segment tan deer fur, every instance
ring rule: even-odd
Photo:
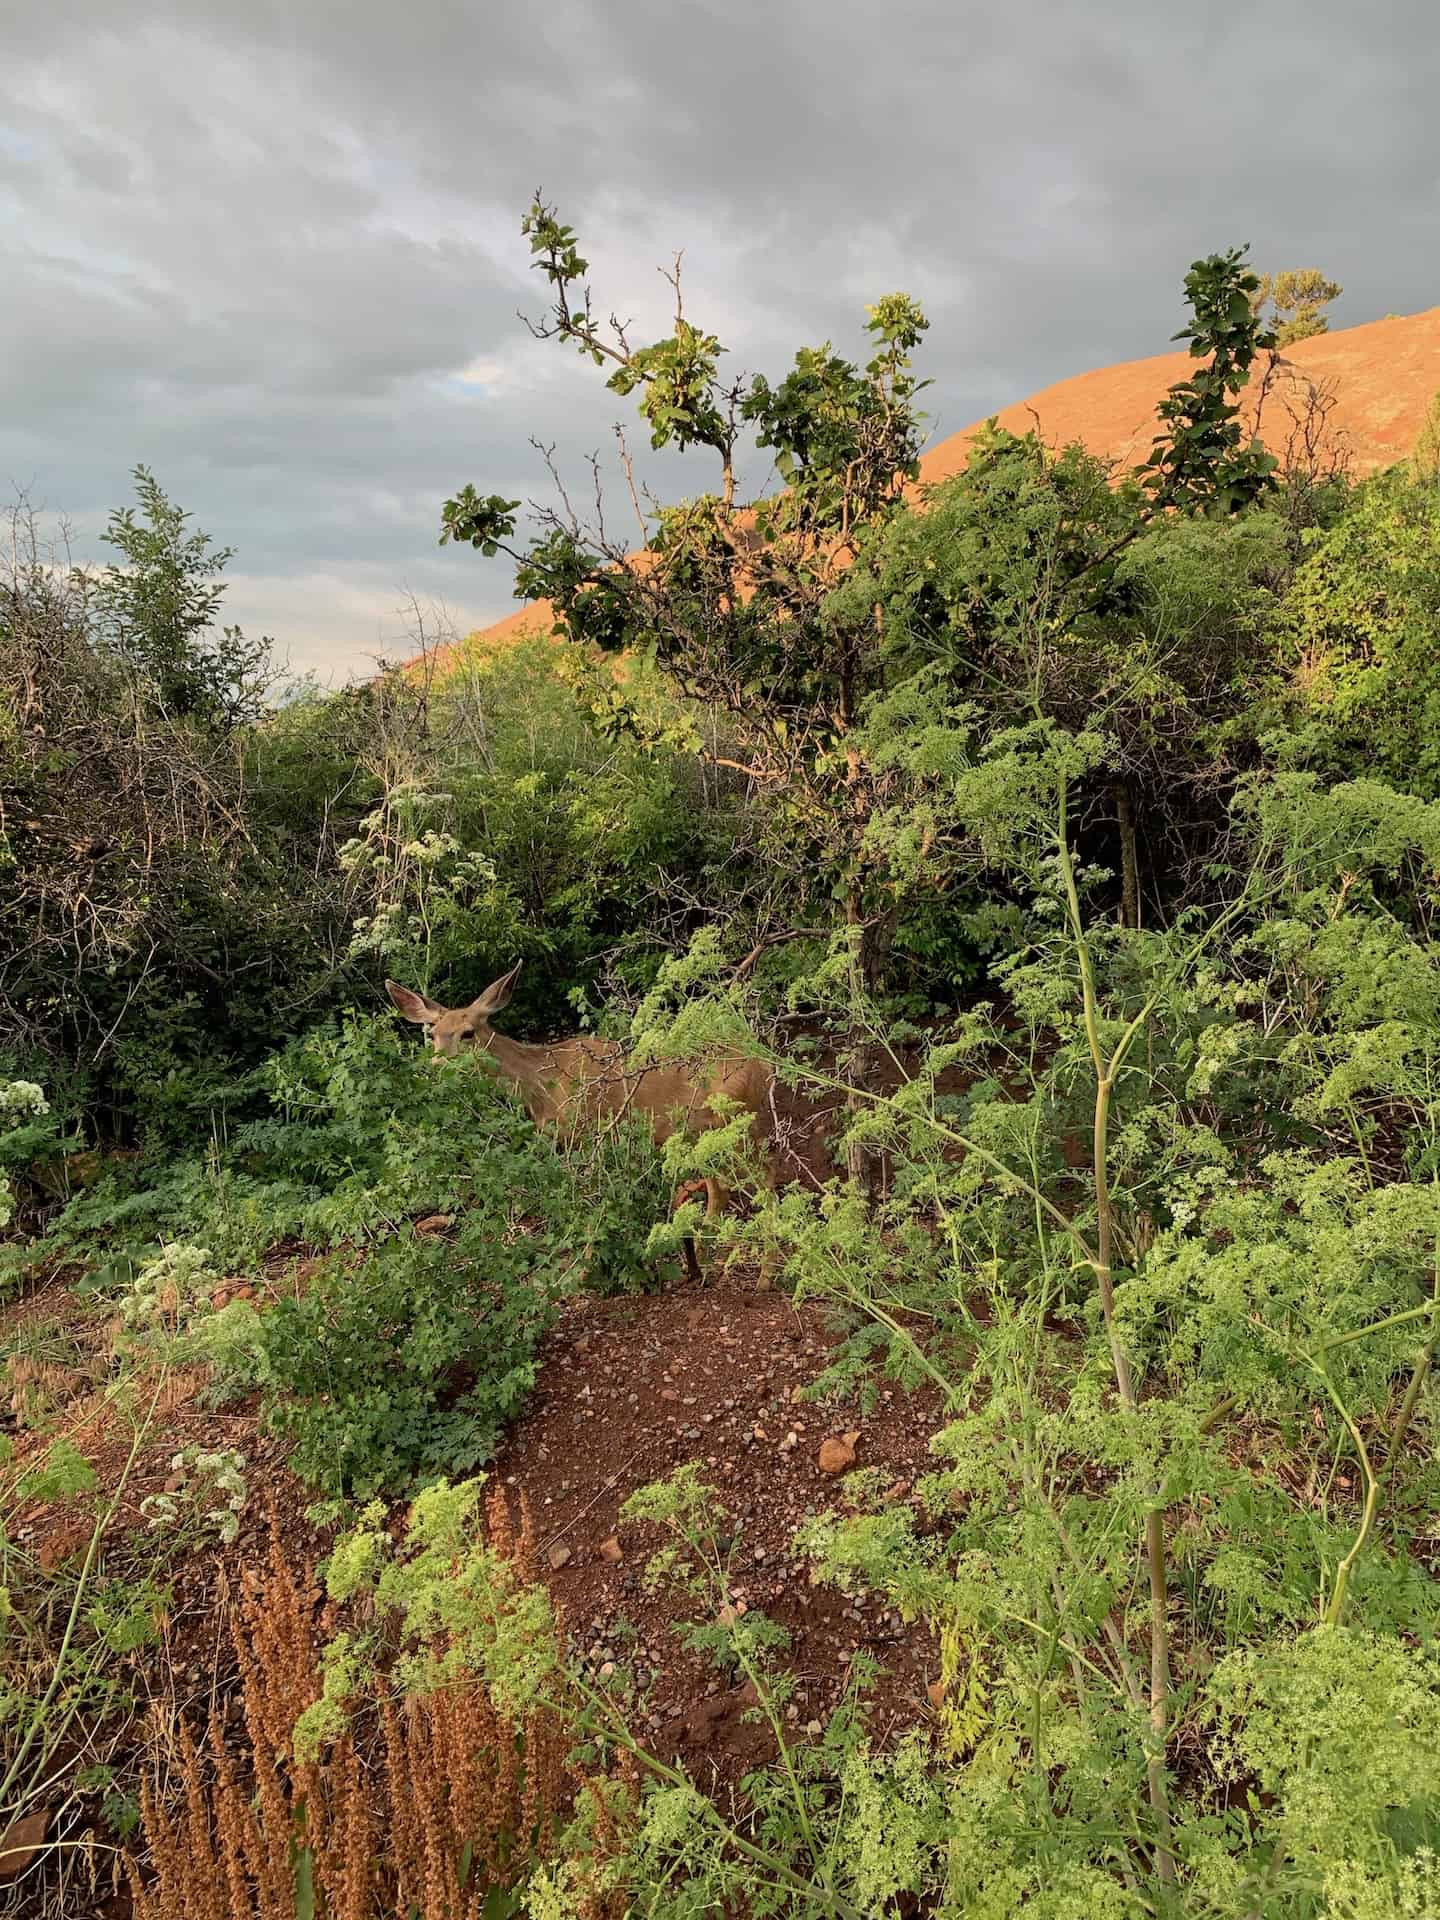
[[[386,980],[387,993],[405,1019],[428,1027],[434,1054],[453,1058],[470,1047],[490,1053],[505,1076],[515,1085],[532,1120],[568,1134],[633,1114],[646,1116],[658,1144],[678,1130],[693,1135],[721,1122],[710,1103],[719,1098],[731,1099],[759,1120],[762,1136],[769,1137],[772,1076],[763,1063],[732,1055],[696,1065],[671,1063],[636,1070],[626,1067],[624,1048],[613,1042],[585,1035],[537,1044],[518,1042],[492,1029],[491,1016],[509,1003],[520,968],[519,963],[465,1008],[449,1010],[427,996]],[[706,1179],[708,1211],[717,1212],[724,1204],[724,1190],[717,1181]]]

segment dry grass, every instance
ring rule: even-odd
[[[273,1525],[268,1562],[248,1575],[232,1629],[242,1684],[242,1718],[227,1740],[224,1716],[212,1717],[202,1737],[182,1726],[173,1776],[165,1793],[147,1784],[142,1795],[142,1827],[149,1863],[129,1866],[136,1920],[294,1920],[298,1911],[322,1912],[328,1920],[380,1920],[401,1912],[422,1920],[479,1920],[492,1888],[511,1889],[552,1849],[580,1782],[567,1768],[568,1731],[555,1713],[540,1708],[519,1726],[501,1713],[478,1682],[400,1701],[387,1697],[356,1705],[354,1724],[364,1735],[347,1734],[315,1762],[296,1762],[290,1740],[297,1717],[321,1695],[319,1650],[325,1627],[313,1578],[292,1564]],[[489,1506],[490,1539],[522,1575],[533,1571],[534,1542],[527,1511],[516,1529],[502,1497]],[[602,1843],[618,1851],[620,1840],[603,1793],[593,1788]],[[606,1920],[614,1909],[598,1894],[591,1903],[592,1920]]]

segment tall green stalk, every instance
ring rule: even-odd
[[[1101,1045],[1094,976],[1068,840],[1067,797],[1063,781],[1058,794],[1057,849],[1081,981],[1084,1026],[1095,1075],[1092,1165],[1097,1213],[1095,1271],[1119,1399],[1127,1413],[1136,1414],[1137,1404],[1131,1368],[1119,1334],[1114,1307],[1112,1255],[1114,1219],[1108,1172],[1108,1125],[1115,1078],[1153,1003],[1147,1002],[1107,1059]],[[1158,1828],[1157,1869],[1162,1881],[1172,1882],[1175,1874],[1165,1759],[1171,1688],[1168,1639],[1167,1524],[1156,1492],[1156,1502],[1146,1516],[1144,1540],[1151,1609],[1149,1703],[1151,1743],[1146,1762],[1149,1795]]]

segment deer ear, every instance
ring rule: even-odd
[[[390,998],[396,1007],[405,1018],[413,1023],[429,1025],[434,1023],[446,1010],[428,997],[387,979],[385,985]]]
[[[474,1002],[469,1010],[478,1017],[484,1018],[504,1008],[510,1001],[523,961],[518,961],[510,971],[490,984]]]

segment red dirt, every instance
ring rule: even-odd
[[[798,1682],[790,1719],[799,1731],[824,1720],[839,1697],[853,1656],[868,1653],[886,1669],[873,1692],[873,1734],[878,1741],[929,1716],[926,1686],[936,1671],[929,1635],[877,1606],[810,1583],[810,1566],[791,1550],[795,1529],[808,1516],[844,1506],[843,1483],[821,1471],[817,1458],[825,1440],[858,1428],[854,1466],[877,1469],[891,1498],[904,1499],[929,1462],[928,1441],[942,1419],[937,1395],[886,1389],[872,1416],[801,1401],[795,1396],[824,1369],[832,1340],[817,1309],[794,1307],[784,1295],[727,1282],[705,1290],[574,1304],[550,1339],[535,1394],[492,1470],[509,1491],[528,1496],[543,1573],[574,1650],[597,1672],[610,1661],[641,1679],[637,1731],[664,1759],[679,1755],[701,1786],[731,1785],[771,1751],[768,1731],[743,1720],[743,1697],[676,1642],[671,1626],[691,1616],[671,1592],[647,1593],[642,1573],[661,1537],[653,1526],[620,1524],[619,1511],[631,1491],[692,1460],[719,1493],[731,1527],[729,1602],[762,1610],[793,1636],[784,1664]],[[558,1569],[546,1564],[551,1548],[570,1552]]]

